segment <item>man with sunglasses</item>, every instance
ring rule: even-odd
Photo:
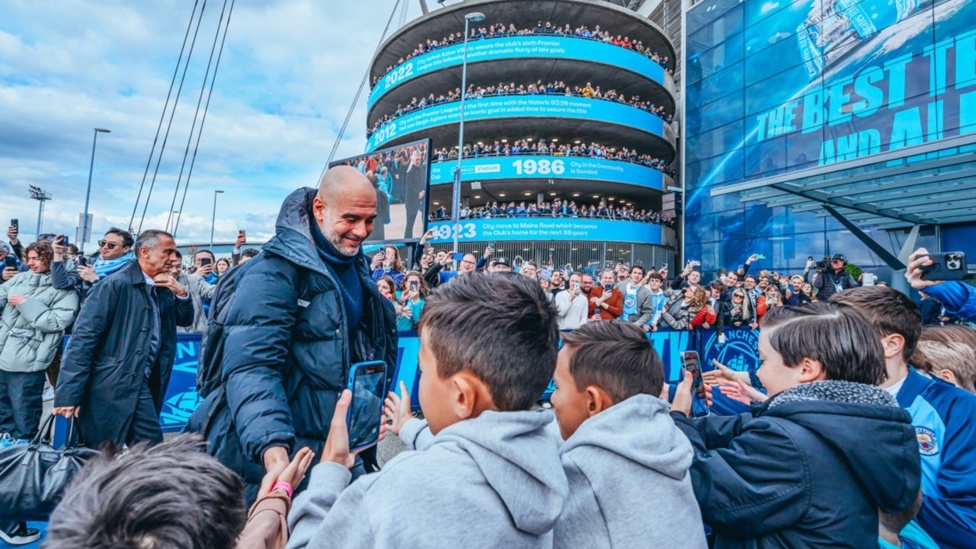
[[[133,259],[132,248],[134,240],[130,233],[112,226],[98,242],[98,253],[88,258],[80,257],[77,266],[64,261],[69,249],[63,245],[63,234],[54,239],[54,258],[51,270],[52,285],[57,289],[67,289],[72,288],[79,292],[80,297],[83,301],[93,285],[120,269]]]

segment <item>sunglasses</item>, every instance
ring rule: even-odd
[[[113,242],[109,242],[104,240],[99,240],[98,243],[99,247],[109,249],[107,250],[112,250],[119,246],[119,244]]]

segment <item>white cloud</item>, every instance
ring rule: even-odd
[[[55,197],[46,206],[44,229],[72,234],[84,202],[94,127],[110,128],[112,133],[98,135],[91,196],[95,238],[111,225],[126,226],[139,190],[193,3],[168,0],[149,2],[56,0],[41,3],[28,0],[6,0],[0,20],[0,227],[10,218],[19,218],[24,236],[33,234],[38,203],[28,198],[27,184],[39,185]],[[240,228],[246,228],[252,241],[271,234],[280,201],[294,188],[315,183],[370,60],[394,0],[362,0],[356,3],[307,0],[237,1],[194,168],[178,236],[180,241],[208,241],[214,189],[221,189],[215,231],[217,240],[232,240]],[[163,227],[169,212],[196,102],[222,3],[210,1],[208,5],[143,227]],[[338,152],[340,158],[360,153],[365,142],[365,90]],[[419,15],[417,4],[411,2],[408,20]],[[148,169],[151,180],[156,160]]]

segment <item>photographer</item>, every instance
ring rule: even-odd
[[[696,266],[700,265],[700,262],[691,259],[686,265],[683,271],[679,273],[670,286],[672,290],[680,290],[685,288],[690,285],[694,286],[700,284],[702,275],[700,271],[695,270]]]
[[[812,285],[817,291],[818,298],[822,301],[827,301],[833,295],[854,287],[859,287],[860,285],[850,274],[845,271],[847,263],[844,255],[839,253],[833,255],[830,259],[829,264],[825,261],[820,262],[816,265],[817,269],[812,278]]]
[[[408,331],[415,330],[424,306],[424,300],[429,290],[422,277],[417,271],[411,271],[404,277],[400,287],[400,296],[395,308],[397,314],[396,319],[398,331]]]

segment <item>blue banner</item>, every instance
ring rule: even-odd
[[[163,432],[179,432],[184,428],[190,417],[202,400],[196,392],[196,378],[201,334],[179,334],[177,340],[176,355],[171,378],[168,386],[159,420]]]
[[[462,220],[460,224],[459,242],[482,241],[486,242],[528,240],[580,241],[611,241],[658,244],[663,242],[662,225],[630,221],[616,221],[599,219],[577,218],[526,217],[522,218],[479,219]],[[437,229],[431,243],[436,244],[452,243],[454,225],[450,222],[436,222],[428,224],[430,229]]]
[[[664,136],[664,122],[660,117],[627,104],[605,100],[561,95],[507,95],[465,100],[465,122],[506,118],[565,118],[589,121],[595,120],[629,127],[659,136]],[[369,137],[366,147],[367,152],[375,150],[394,139],[440,126],[458,124],[460,116],[460,100],[415,111],[386,123]],[[673,135],[673,131],[669,131],[668,136]]]
[[[567,179],[609,181],[629,184],[659,190],[663,189],[663,172],[638,164],[601,158],[570,156],[533,156],[520,155],[471,158],[463,159],[462,173],[465,180],[547,179],[558,178]],[[457,165],[456,161],[432,162],[430,176],[431,185],[448,184],[453,183],[453,173]]]
[[[663,84],[664,80],[664,70],[660,65],[642,54],[620,47],[598,41],[579,38],[532,35],[478,40],[468,42],[468,64],[491,60],[538,58],[550,58],[583,60],[609,65],[630,71]],[[439,49],[414,58],[396,67],[380,79],[373,88],[368,99],[368,109],[385,94],[394,88],[414,78],[449,67],[462,65],[464,43]]]

